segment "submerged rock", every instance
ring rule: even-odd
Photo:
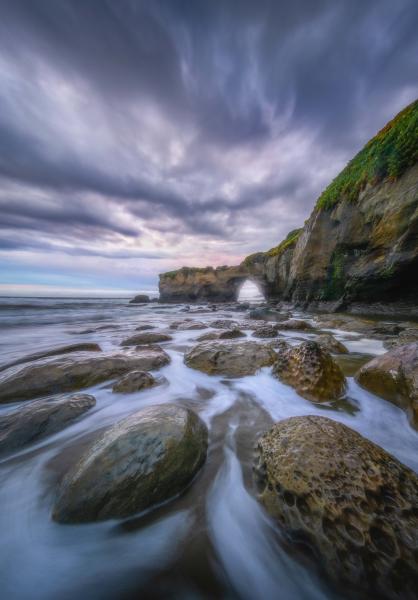
[[[143,324],[138,326],[134,329],[137,331],[145,331],[155,329],[155,326],[147,324]]]
[[[170,325],[170,329],[175,329],[180,331],[197,330],[205,329],[208,327],[205,323],[198,321],[193,321],[192,319],[188,319],[184,321],[175,321]]]
[[[301,396],[313,401],[320,401],[335,400],[342,396],[345,390],[345,378],[340,368],[327,351],[313,341],[307,341],[296,347],[292,347],[279,354],[272,373],[284,383],[293,386]]]
[[[127,517],[174,497],[186,488],[206,460],[208,433],[205,424],[193,411],[173,404],[164,404],[145,408],[119,422],[103,433],[64,478],[59,488],[53,512],[54,520],[64,523],[77,523]]]
[[[36,401],[5,415],[0,416],[0,454],[7,453],[44,438],[63,429],[76,419],[95,405],[96,401],[94,396],[86,394],[76,394],[67,398],[47,401]]]
[[[272,365],[276,357],[275,351],[268,346],[253,341],[232,343],[228,342],[221,345],[215,342],[207,342],[199,344],[191,349],[185,356],[185,363],[190,367],[211,374],[220,374],[238,377],[253,374],[261,367]]]
[[[258,307],[249,311],[249,316],[248,314],[249,319],[254,320],[263,320],[268,321],[279,322],[283,321],[288,318],[288,313],[284,313],[274,309],[267,307]]]
[[[110,355],[91,356],[81,355],[77,357],[65,357],[27,366],[5,377],[0,380],[0,402],[9,402],[29,399],[37,396],[55,394],[75,390],[94,385],[103,381],[117,377],[135,369],[146,370],[158,369],[170,361],[169,357],[160,347],[145,347],[136,351],[135,355],[120,354]]]
[[[172,340],[172,336],[163,333],[153,332],[147,332],[145,333],[137,334],[130,337],[122,341],[120,345],[123,347],[129,346],[144,345],[157,343]]]
[[[416,556],[418,541],[417,507],[418,503],[418,478],[414,473],[385,451],[346,426],[324,417],[305,416],[286,419],[278,423],[258,441],[256,470],[262,503],[289,535],[290,539],[307,544],[315,550],[315,554],[329,577],[336,582],[356,588],[367,598],[378,597],[401,600],[416,598],[418,579]]]
[[[403,408],[408,414],[411,424],[418,430],[418,342],[398,347],[369,361],[358,372],[355,378],[360,385],[375,394]]]
[[[329,334],[322,334],[317,337],[315,341],[324,349],[331,353],[338,354],[345,354],[349,352],[345,345],[336,339],[333,335]]]
[[[54,356],[76,352],[100,352],[101,350],[100,346],[95,343],[78,343],[57,347],[27,355],[21,358],[0,366],[0,372],[14,366],[41,359]]]
[[[129,303],[132,304],[150,303],[150,299],[149,296],[144,294],[140,294],[131,299]]]
[[[112,391],[116,393],[131,393],[139,391],[146,388],[151,387],[157,383],[155,379],[149,372],[136,370],[128,373],[116,381],[112,387]]]

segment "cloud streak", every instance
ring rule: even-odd
[[[141,1],[69,0],[0,0],[0,251],[4,267],[1,277],[6,289],[14,268],[23,285],[30,285],[32,269],[80,279],[80,286],[97,279],[97,286],[124,290],[155,286],[157,272],[186,264],[238,262],[245,254],[277,244],[290,229],[303,223],[320,192],[368,138],[405,104],[418,96],[418,37],[418,6],[414,0],[357,2],[296,0],[288,2],[234,0],[213,3],[200,0]],[[82,269],[79,261],[70,270],[72,256],[84,257]]]

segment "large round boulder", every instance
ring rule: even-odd
[[[373,359],[362,366],[356,375],[356,379],[360,385],[375,394],[398,405],[406,411],[413,426],[418,429],[418,342],[403,346],[397,347],[384,354]]]
[[[313,401],[325,401],[338,399],[344,394],[346,383],[341,369],[333,359],[330,354],[315,342],[307,341],[296,347],[291,347],[279,354],[273,369],[273,374],[284,383],[293,386],[301,396]]]
[[[185,356],[185,362],[187,366],[211,374],[227,375],[236,377],[254,374],[261,367],[272,365],[276,357],[275,353],[271,347],[252,341],[244,342],[226,342],[222,344],[215,342],[206,342],[199,344],[191,349]]]
[[[157,369],[169,363],[170,358],[160,347],[145,347],[139,349],[133,354],[122,354],[91,356],[85,354],[46,361],[29,365],[0,379],[0,403],[30,399],[38,396],[56,394],[88,387],[104,381],[118,377],[134,369],[147,370]]]
[[[305,416],[289,418],[278,423],[258,441],[255,471],[260,491],[260,498],[267,510],[288,534],[290,539],[311,547],[324,570],[333,581],[357,589],[362,597],[375,597],[402,600],[415,598],[418,587],[417,554],[418,544],[418,476],[388,453],[346,426],[324,417]]]
[[[139,294],[129,301],[130,304],[139,304],[148,303],[150,302],[150,298],[148,295],[144,294]]]
[[[0,454],[7,453],[51,435],[63,429],[76,419],[94,406],[96,402],[94,396],[86,394],[76,394],[67,398],[45,401],[36,401],[5,415],[0,416]]]
[[[53,511],[54,520],[64,523],[77,523],[128,517],[176,496],[185,489],[204,463],[207,451],[208,433],[205,425],[194,411],[172,404],[164,404],[145,408],[117,423],[100,435],[79,461],[66,475],[60,485]]]

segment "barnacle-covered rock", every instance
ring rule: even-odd
[[[272,373],[283,382],[295,388],[298,393],[309,400],[318,401],[334,400],[342,396],[345,390],[345,378],[340,368],[333,359],[330,354],[315,342],[308,341],[279,354]]]
[[[185,363],[190,367],[200,370],[209,374],[220,374],[233,376],[237,377],[247,375],[254,374],[259,368],[273,364],[276,355],[272,348],[254,341],[236,342],[227,342],[220,344],[217,342],[204,342],[192,348],[185,356]]]
[[[277,337],[278,333],[278,327],[277,325],[269,324],[265,324],[255,329],[252,335],[255,337],[260,338],[272,338]]]
[[[256,474],[260,491],[260,500],[292,540],[298,540],[312,547],[327,575],[336,582],[355,587],[363,596],[403,600],[415,598],[418,587],[417,553],[418,545],[418,476],[388,453],[346,426],[324,417],[304,416],[290,418],[279,422],[260,439],[257,447]]]

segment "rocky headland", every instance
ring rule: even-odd
[[[160,275],[159,288],[161,302],[228,301],[236,299],[241,284],[248,279],[255,282],[268,301],[283,302],[316,310],[408,314],[418,315],[418,100],[407,107],[383,128],[348,164],[321,195],[303,228],[293,231],[277,246],[265,252],[259,252],[246,257],[239,266],[192,268],[186,267]]]

